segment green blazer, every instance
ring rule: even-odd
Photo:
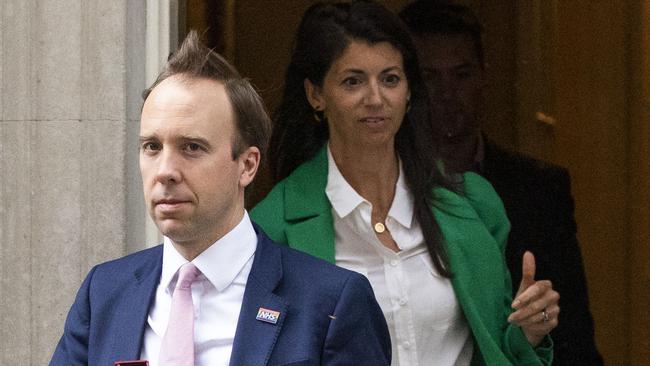
[[[453,276],[451,280],[456,295],[473,334],[475,343],[472,365],[550,365],[552,358],[552,342],[548,339],[535,349],[531,347],[520,328],[509,324],[506,319],[511,312],[511,281],[504,257],[504,251],[510,226],[501,201],[489,183],[477,174],[467,172],[464,176],[464,189],[463,196],[443,188],[436,188],[433,193],[435,198],[432,209],[443,233],[450,266]],[[335,259],[335,240],[331,205],[325,192],[327,182],[328,164],[326,149],[322,148],[314,158],[298,167],[291,175],[276,185],[264,200],[251,211],[251,216],[266,232],[274,240],[334,263]]]

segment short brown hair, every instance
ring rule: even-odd
[[[472,40],[478,60],[482,67],[484,64],[484,52],[482,36],[483,32],[483,28],[478,18],[469,7],[444,1],[416,0],[405,6],[401,11],[399,15],[411,33],[418,36],[429,35],[469,35]]]
[[[176,52],[171,55],[163,70],[153,84],[141,94],[145,101],[153,89],[164,80],[175,75],[179,75],[189,78],[201,78],[217,81],[223,84],[233,109],[236,129],[235,139],[232,144],[232,155],[233,159],[240,155],[248,146],[255,146],[259,148],[262,158],[266,157],[271,128],[271,122],[262,99],[248,80],[240,76],[237,70],[220,55],[202,44],[196,31],[191,30]]]

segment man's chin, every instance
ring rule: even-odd
[[[186,224],[180,220],[176,219],[165,219],[161,220],[156,220],[156,225],[161,233],[165,236],[175,241],[184,239],[187,235],[188,230]]]

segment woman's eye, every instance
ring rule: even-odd
[[[353,87],[359,85],[361,82],[361,80],[357,78],[352,77],[344,79],[343,84],[344,85],[348,87]]]
[[[396,75],[388,75],[384,77],[384,83],[388,85],[397,85],[400,81],[401,80],[400,76]]]

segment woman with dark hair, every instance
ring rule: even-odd
[[[503,256],[509,225],[500,200],[490,185],[475,173],[450,178],[443,173],[429,120],[426,90],[419,73],[415,52],[407,31],[395,15],[377,3],[360,1],[350,3],[316,4],[306,12],[299,27],[290,64],[287,70],[283,100],[274,117],[275,124],[270,147],[271,169],[277,184],[269,194],[252,212],[252,217],[273,239],[363,274],[369,278],[385,316],[391,333],[394,365],[540,365],[550,363],[553,348],[546,334],[556,325],[556,316],[549,320],[548,314],[559,312],[557,293],[546,282],[528,283],[525,290],[512,303],[510,279]]]

